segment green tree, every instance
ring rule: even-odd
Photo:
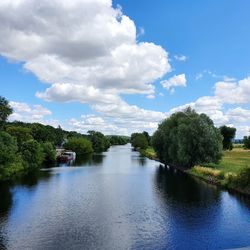
[[[131,135],[131,143],[134,148],[146,149],[148,146],[148,141],[146,137],[143,133],[135,133]]]
[[[221,134],[223,137],[223,149],[226,150],[231,150],[233,149],[233,145],[232,140],[234,139],[236,131],[236,128],[230,127],[228,127],[224,125],[225,126],[221,126],[220,129]]]
[[[23,142],[33,139],[33,138],[31,134],[31,129],[26,127],[18,126],[8,125],[6,128],[6,132],[15,137],[17,140],[18,147],[20,148]]]
[[[250,136],[245,136],[243,140],[245,150],[246,149],[250,149]]]
[[[93,151],[91,142],[87,139],[83,137],[70,137],[67,142],[64,144],[64,148],[68,150],[71,150],[75,152],[79,155],[92,153]]]
[[[222,137],[219,130],[214,125],[212,120],[206,114],[198,114],[190,108],[189,108],[184,111],[172,114],[169,118],[163,121],[158,127],[152,138],[152,144],[156,152],[159,159],[165,163],[169,164],[185,166],[186,167],[191,167],[197,164],[213,162],[218,162],[222,154]]]
[[[16,157],[16,156],[18,149],[16,139],[7,133],[5,132],[0,132],[0,166],[3,166],[9,163],[13,162]]]
[[[44,155],[42,146],[35,140],[30,140],[23,143],[21,149],[22,158],[23,158],[26,169],[31,170],[33,170],[39,168],[44,160]]]
[[[110,144],[109,140],[105,136],[105,135],[100,132],[94,131],[88,131],[88,139],[91,141],[94,152],[101,152],[105,151],[109,148]]]
[[[46,142],[41,144],[43,150],[44,158],[44,162],[48,163],[55,162],[56,160],[56,151],[52,143],[50,142]]]
[[[0,181],[7,180],[8,180],[12,178],[23,171],[23,164],[22,159],[20,156],[17,151],[18,149],[16,139],[7,133],[5,132],[0,132]]]
[[[148,145],[150,145],[151,141],[150,143],[151,140],[150,135],[147,133],[149,132],[143,131],[143,133],[146,138],[148,142]]]
[[[9,104],[8,100],[7,100],[3,97],[0,96],[0,129],[2,129],[4,124],[6,121],[8,117],[8,116],[12,114],[13,110]]]

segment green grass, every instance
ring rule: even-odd
[[[188,171],[191,174],[209,181],[220,184],[222,186],[229,188],[234,189],[246,194],[246,193],[250,195],[250,150],[245,150],[242,148],[235,148],[231,151],[224,151],[222,159],[218,164],[203,164],[203,166],[196,166],[192,168],[192,169]]]
[[[231,151],[224,151],[222,160],[220,162],[218,165],[218,169],[224,172],[225,173],[229,172],[237,174],[244,168],[248,166],[250,166],[250,150],[245,150],[241,148],[235,148]]]
[[[141,150],[140,151],[140,152],[142,155],[151,159],[156,159],[157,158],[156,153],[152,147],[148,147],[147,149]]]

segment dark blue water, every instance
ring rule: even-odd
[[[66,166],[43,170],[39,177],[35,176],[28,178],[21,183],[11,187],[4,186],[0,188],[0,248],[5,249],[110,249],[223,249],[250,246],[250,208],[249,201],[221,190],[178,172],[166,169],[157,162],[139,156],[137,152],[132,151],[130,145],[112,147],[107,153],[84,160],[80,160],[70,167]]]

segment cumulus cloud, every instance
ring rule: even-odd
[[[152,83],[170,71],[171,67],[168,61],[168,53],[161,47],[152,43],[143,42],[138,43],[136,39],[136,26],[130,18],[122,13],[121,8],[113,8],[111,0],[46,0],[38,2],[33,0],[22,0],[18,1],[4,0],[0,2],[0,54],[10,59],[24,62],[24,67],[33,73],[41,80],[52,85],[53,90],[64,84],[70,84],[77,87],[84,87],[88,93],[89,89],[107,90],[117,94],[124,93],[134,93],[151,94],[155,91]],[[53,99],[53,94],[50,87],[43,96],[40,92],[39,97],[47,99]],[[87,98],[82,94],[83,102]]]
[[[172,91],[173,91],[175,87],[186,87],[186,82],[187,82],[185,74],[178,74],[180,75],[175,75],[169,79],[167,80],[161,81],[162,86],[166,89]]]
[[[141,109],[122,100],[121,94],[145,94],[147,98],[153,98],[155,90],[153,83],[171,71],[167,52],[161,46],[148,42],[137,42],[137,36],[144,33],[143,27],[137,31],[135,24],[129,17],[122,13],[121,7],[112,7],[112,0],[43,0],[38,2],[34,0],[21,0],[17,1],[3,0],[0,3],[0,55],[12,60],[22,62],[25,69],[31,72],[47,85],[45,90],[37,92],[36,96],[46,101],[67,102],[76,101],[88,104],[102,116],[122,119],[126,122],[130,121],[136,128],[139,123],[145,127],[154,127],[156,122],[164,117],[164,113]],[[88,118],[83,118],[85,126]],[[141,121],[137,118],[142,115]]]
[[[52,115],[52,112],[46,108],[40,105],[30,105],[26,103],[21,102],[17,102],[11,101],[10,104],[13,109],[14,113],[10,115],[9,120],[12,121],[21,121],[30,123],[33,122],[38,122],[46,125],[50,125],[56,127],[59,125],[59,121],[52,119],[46,119],[47,117]]]
[[[175,112],[183,110],[188,107],[195,109],[199,113],[204,113],[208,115],[214,122],[216,126],[226,125],[229,126],[233,126],[237,128],[237,133],[236,137],[241,138],[244,136],[249,134],[249,126],[245,125],[250,121],[250,110],[245,108],[239,107],[232,107],[228,106],[228,104],[235,104],[248,104],[250,101],[249,97],[250,92],[248,92],[250,87],[250,77],[242,80],[241,79],[238,83],[234,82],[219,82],[215,84],[215,91],[214,96],[206,96],[198,98],[196,101],[185,104],[174,108],[169,111],[168,114],[169,115]]]
[[[224,103],[235,104],[239,104],[250,103],[250,77],[244,79],[237,82],[227,82],[223,81],[215,83],[215,95],[219,97]]]
[[[240,107],[236,107],[238,108],[230,109],[226,112],[226,114],[230,120],[231,121],[236,123],[249,122],[250,120],[250,110],[244,109]]]

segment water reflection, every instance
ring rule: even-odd
[[[249,210],[240,202],[226,192],[179,172],[161,166],[156,162],[140,156],[138,152],[131,151],[131,146],[121,146],[111,147],[109,151],[102,154],[79,157],[68,167],[45,169],[38,173],[34,173],[11,187],[6,186],[0,187],[0,249],[126,249],[221,249],[241,247],[249,245],[250,225]]]
[[[105,157],[105,154],[89,154],[85,155],[78,155],[76,158],[76,159],[68,161],[69,162],[60,163],[60,162],[53,166],[60,167],[67,167],[65,166],[72,167],[90,166],[97,166],[102,165],[103,161]]]
[[[197,179],[193,178],[174,169],[170,168],[160,165],[157,169],[155,175],[155,184],[157,188],[158,194],[164,200],[168,199],[172,199],[177,202],[183,203],[190,206],[211,206],[214,202],[218,203],[220,200],[220,191],[215,187]]]

